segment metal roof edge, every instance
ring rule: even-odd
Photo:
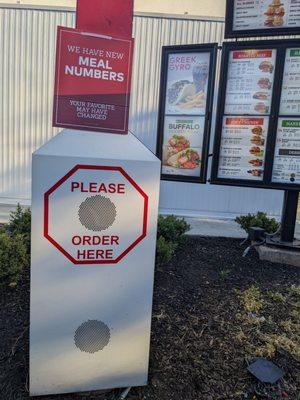
[[[160,18],[169,19],[190,20],[194,20],[216,22],[224,22],[226,18],[222,17],[218,17],[202,16],[186,14],[169,14],[163,13],[141,12],[134,12],[134,16],[139,17]],[[16,9],[41,10],[56,11],[75,12],[75,7],[56,6],[46,5],[45,6],[41,5],[22,4],[4,3],[0,3],[0,8],[11,9]]]
[[[58,6],[42,5],[21,4],[5,3],[0,3],[0,10],[1,8],[10,9],[15,9],[42,10],[54,11],[58,11],[75,12],[75,7]]]
[[[186,14],[169,14],[163,13],[139,12],[135,12],[134,15],[138,17],[140,16],[143,17],[161,18],[170,19],[191,20],[209,21],[212,22],[225,22],[225,17],[218,17],[202,16]]]

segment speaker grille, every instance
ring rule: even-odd
[[[110,330],[104,322],[96,320],[88,320],[79,326],[76,331],[74,337],[74,341],[77,348],[84,352],[92,354],[97,352],[101,350],[106,346],[107,346],[110,340]]]
[[[117,213],[115,205],[109,198],[99,195],[95,195],[97,196],[88,197],[85,201],[81,203],[78,213],[79,219],[82,225],[88,229],[94,231],[101,231],[106,229],[110,227],[115,221]]]

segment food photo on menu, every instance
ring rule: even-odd
[[[268,49],[242,49],[229,52],[228,73],[225,106],[225,114],[250,114],[254,115],[258,114],[267,115],[270,113],[274,75],[276,54],[276,50]]]
[[[223,124],[221,142],[218,177],[221,178],[261,180],[263,178],[266,137],[266,133],[268,128],[268,117],[254,117],[234,116],[232,117],[224,117]]]
[[[265,11],[264,13],[265,19],[264,25],[267,27],[279,27],[285,24],[284,17],[286,13],[286,12],[283,1],[281,0],[272,0],[268,7]]]
[[[200,176],[202,147],[205,121],[203,117],[190,117],[187,119],[181,117],[165,116],[164,140],[163,144],[162,169],[162,173],[171,175]]]
[[[166,114],[182,114],[193,115],[200,114],[204,115],[206,110],[207,89],[208,85],[209,72],[210,54],[208,53],[179,53],[169,55],[168,63],[167,84],[165,111]]]
[[[300,28],[300,4],[299,0],[232,0],[234,3],[233,28],[235,30],[262,30],[277,29],[278,31],[282,28]]]
[[[269,90],[272,88],[272,83],[270,79],[266,77],[261,77],[257,82],[257,84],[260,89],[264,89]]]

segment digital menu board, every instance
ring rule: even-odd
[[[273,169],[272,181],[274,182],[300,185],[300,117],[298,118],[293,118],[289,119],[285,118],[279,118],[278,123]]]
[[[253,115],[268,115],[270,112],[274,78],[276,58],[276,49],[247,49],[243,50],[232,51],[229,53],[228,72],[226,96],[225,109],[225,114],[230,114],[239,113]]]
[[[217,44],[210,44],[206,45],[184,46],[171,46],[163,47],[161,89],[160,98],[158,132],[157,154],[162,161],[162,179],[169,180],[175,180],[204,183],[206,179],[206,171],[210,126],[210,120],[209,116],[212,108],[216,54],[217,50]]]
[[[300,47],[288,47],[285,51],[284,65],[280,101],[277,127],[276,132],[276,138],[272,174],[272,182],[279,184],[287,184],[291,186],[300,186]]]
[[[217,184],[224,184],[240,186],[287,189],[291,188],[296,190],[300,190],[300,40],[294,40],[278,41],[270,40],[262,42],[257,41],[229,42],[224,43],[223,48],[218,108],[217,115],[211,182]]]
[[[300,23],[300,0],[227,0],[226,7],[226,18],[225,37],[235,37],[277,35],[290,34],[295,34],[299,33]]]
[[[287,115],[300,115],[300,48],[288,48],[286,51],[284,71],[282,87],[280,107],[280,114]]]
[[[223,123],[220,150],[219,166],[218,177],[228,179],[234,179],[263,180],[266,139],[269,117],[223,116]]]
[[[220,139],[218,151],[219,156],[217,178],[228,180],[244,180],[262,182],[264,177],[266,146],[268,136],[276,63],[277,49],[272,47],[259,48],[243,46],[236,49],[228,50],[226,62],[226,90],[220,89],[224,95],[222,114],[222,120],[220,120]]]

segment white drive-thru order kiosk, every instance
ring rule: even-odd
[[[153,285],[160,176],[160,161],[132,134],[118,135],[68,130],[64,130],[33,154],[32,193],[32,250],[31,273],[30,348],[30,395],[42,395],[96,390],[143,385],[147,384]]]

